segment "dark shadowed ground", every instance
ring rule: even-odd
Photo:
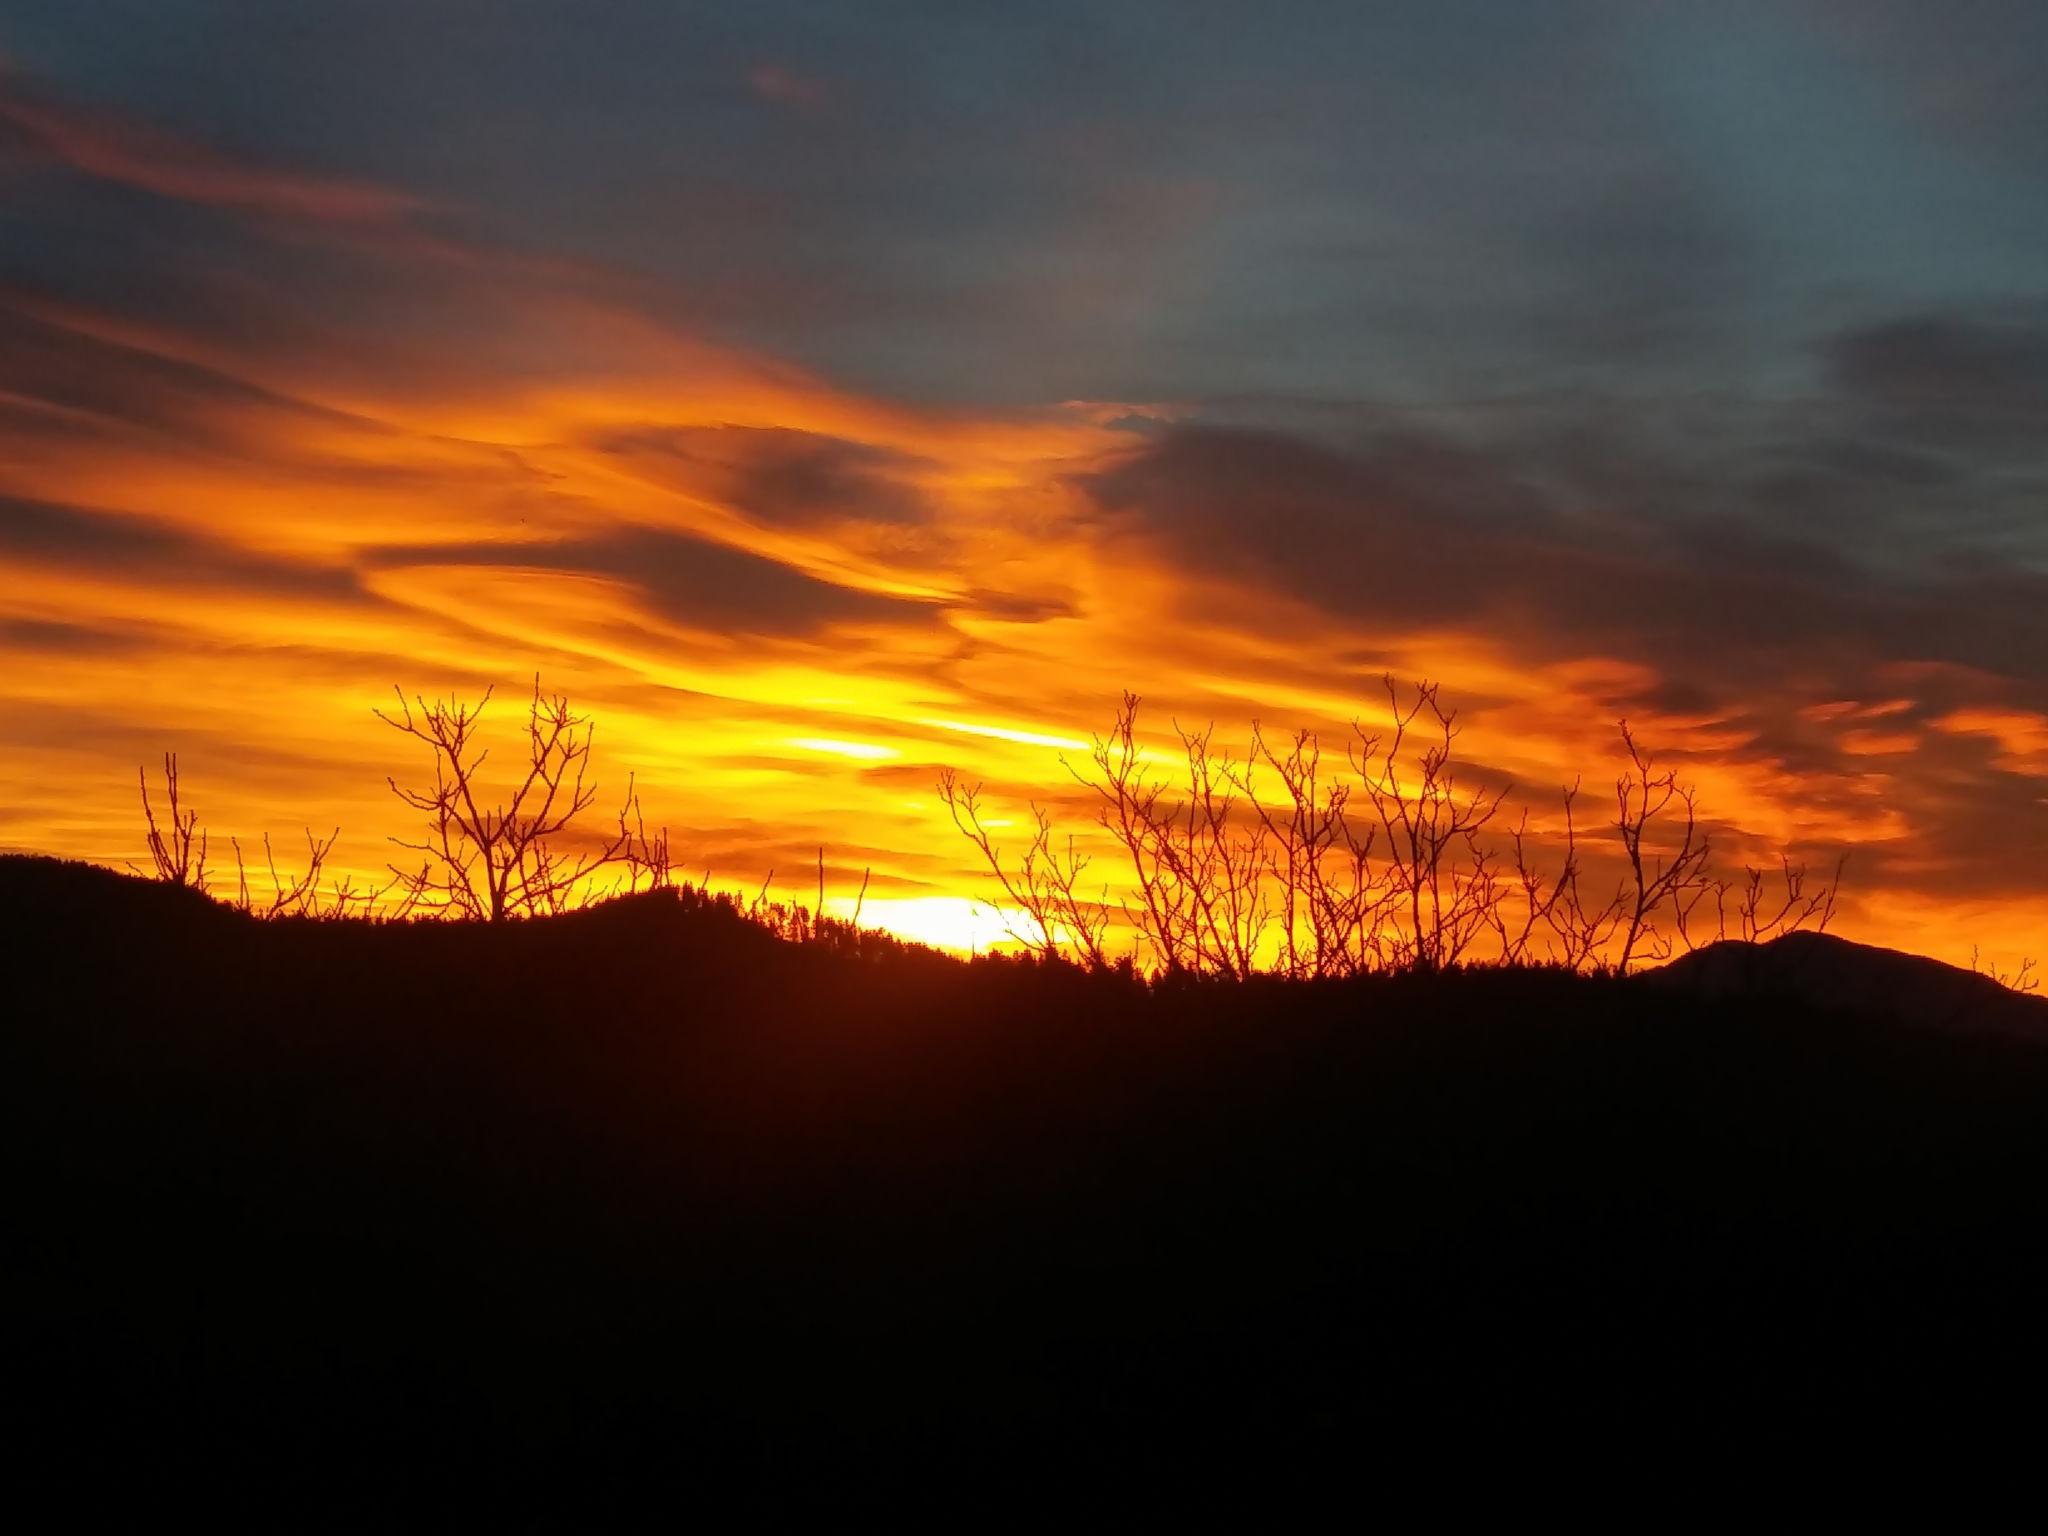
[[[774,1515],[871,1507],[977,1525],[1008,1514],[1281,1510],[1317,1491],[1360,1500],[1444,1466],[1448,1499],[1526,1462],[1560,1487],[1666,1463],[1710,1484],[1845,1440],[1859,1451],[2031,1434],[2034,1321],[2047,1299],[2048,1032],[1839,1012],[1719,981],[1711,988],[1499,972],[1337,985],[1160,986],[882,947],[862,958],[784,945],[725,908],[659,897],[502,929],[251,922],[180,893],[49,861],[1,860],[0,909],[8,946],[5,1081],[11,1227],[13,1441],[80,1512],[107,1500],[289,1527],[472,1513],[554,1528],[639,1511]]]

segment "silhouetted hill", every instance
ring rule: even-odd
[[[1829,934],[1797,932],[1760,945],[1727,940],[1693,952],[1640,978],[1644,986],[1682,990],[1713,999],[1795,1001],[1812,1008],[1861,1013],[1906,1023],[1945,1028],[2004,1031],[2048,1040],[2048,999],[2016,993],[1987,976],[1921,956],[1855,943]]]
[[[1313,1492],[1351,1499],[1434,1474],[1521,1488],[1531,1459],[1565,1481],[1675,1459],[1718,1481],[1730,1456],[1815,1458],[1852,1430],[1862,1459],[1897,1437],[1924,1458],[1942,1434],[1996,1435],[2008,1392],[2033,1387],[2037,1303],[2048,1274],[2048,1048],[1996,1034],[1930,1030],[1772,995],[1502,971],[1331,984],[1161,984],[890,946],[856,952],[783,944],[725,904],[669,895],[507,926],[256,923],[79,867],[0,859],[10,998],[1,1067],[16,1328],[7,1361],[22,1464],[64,1474],[71,1515],[124,1498],[270,1526],[476,1520],[589,1528],[642,1512],[726,1522],[862,1510],[983,1525],[1006,1515],[1296,1513]]]
[[[195,891],[144,879],[86,863],[39,856],[0,855],[0,930],[15,937],[51,933],[73,936],[89,928],[107,935],[110,942],[129,935],[151,937],[217,930],[240,919],[239,914]]]

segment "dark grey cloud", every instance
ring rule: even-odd
[[[592,538],[546,543],[483,542],[381,547],[357,552],[350,563],[312,563],[273,557],[132,514],[0,496],[0,565],[13,560],[132,580],[169,591],[215,591],[358,606],[367,612],[392,609],[393,602],[365,588],[364,576],[380,569],[417,565],[532,568],[609,577],[631,584],[659,616],[690,628],[742,636],[815,636],[836,624],[855,622],[925,625],[941,622],[934,606],[859,591],[813,579],[777,562],[686,535],[633,529]],[[119,649],[135,641],[129,625],[108,628],[24,620],[8,623],[0,637],[26,650],[70,654]],[[292,636],[282,633],[262,637],[267,648],[290,648]]]
[[[654,484],[723,502],[765,526],[810,527],[831,522],[915,523],[930,510],[908,478],[924,465],[914,455],[799,429],[726,426],[629,428],[602,433],[594,445]]]
[[[146,581],[169,590],[220,587],[292,597],[376,604],[349,568],[267,557],[247,549],[130,514],[0,495],[0,561],[9,557]]]
[[[1871,434],[1962,452],[2048,456],[2048,317],[2013,317],[2000,322],[1965,316],[1923,314],[1847,331],[1828,339],[1823,353],[1830,381],[1853,406],[1868,414]]]
[[[531,544],[494,543],[382,547],[362,554],[365,569],[421,564],[526,567],[615,578],[637,586],[657,613],[677,623],[695,628],[751,635],[809,635],[836,623],[855,621],[927,622],[932,607],[819,581],[778,562],[690,536],[653,530],[630,530],[595,538]]]
[[[1733,511],[1799,530],[1803,537],[1855,551],[1859,559],[1901,570],[1966,569],[1992,561],[2048,569],[2048,355],[2048,312],[2034,304],[1992,310],[1909,312],[1833,331],[1815,340],[1816,390],[1811,396],[1753,416],[1747,435],[1726,446],[1717,471],[1731,493]]]
[[[1347,451],[1282,434],[1192,426],[1153,440],[1118,466],[1077,482],[1103,516],[1161,542],[1178,562],[1220,577],[1241,577],[1314,602],[1371,630],[1464,625],[1508,639],[1541,660],[1596,654],[1646,662],[1674,681],[1723,698],[1771,691],[1796,669],[1858,677],[1888,660],[1933,660],[1995,672],[2048,694],[2048,574],[1969,564],[1913,575],[1870,565],[1831,543],[1771,529],[1759,516],[1675,517],[1656,507],[1613,506],[1570,484],[1554,463],[1533,474],[1526,458],[1408,436],[1366,439]],[[1746,512],[1741,478],[1719,488],[1721,499]]]
[[[31,313],[0,296],[0,394],[11,397],[13,412],[37,404],[55,409],[36,418],[40,430],[142,430],[190,444],[247,440],[250,424],[275,425],[281,417],[331,421],[347,420],[336,413],[297,401],[211,368],[101,338]]]

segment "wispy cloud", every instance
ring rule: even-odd
[[[44,155],[85,175],[173,200],[321,224],[374,225],[398,222],[424,207],[420,198],[366,181],[263,166],[118,113],[59,100],[12,73],[0,71],[0,118]]]

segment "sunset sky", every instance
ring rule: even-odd
[[[1698,787],[1725,861],[1851,853],[1838,932],[1959,960],[2048,955],[2048,26],[2040,0],[1322,4],[537,4],[516,0],[12,0],[0,17],[0,849],[141,859],[135,768],[171,748],[215,842],[341,826],[338,865],[376,872],[413,819],[384,783],[425,763],[370,713],[392,690],[472,698],[495,682],[504,727],[535,673],[594,715],[606,803],[630,771],[693,871],[808,897],[820,843],[841,897],[873,867],[868,917],[943,942],[986,938],[981,879],[932,790],[943,765],[986,782],[999,819],[1036,795],[1078,829],[1088,814],[1063,766],[1135,688],[1155,724],[1369,725],[1383,672],[1436,677],[1462,709],[1469,770],[1545,814],[1583,772],[1582,825],[1602,820],[1623,716]]]

